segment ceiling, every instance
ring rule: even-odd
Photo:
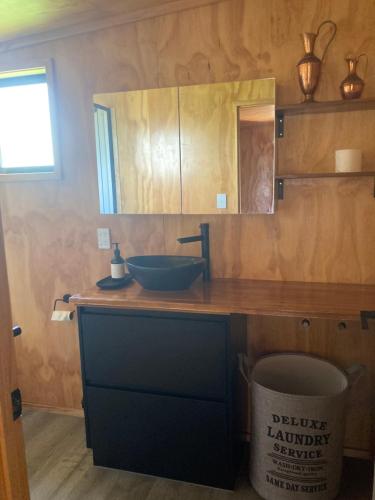
[[[57,29],[101,21],[106,18],[111,18],[121,15],[129,15],[139,11],[171,3],[175,0],[0,0],[0,42]]]

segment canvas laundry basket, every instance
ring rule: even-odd
[[[250,448],[250,480],[255,490],[266,500],[330,500],[337,496],[340,484],[342,464],[346,398],[349,387],[364,371],[364,367],[356,364],[345,373],[326,360],[302,354],[276,354],[261,358],[256,364],[252,372],[250,382],[252,397],[252,426]],[[244,358],[240,362],[241,373],[246,376]]]

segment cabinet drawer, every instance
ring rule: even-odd
[[[143,473],[226,488],[233,488],[232,448],[225,403],[176,397],[145,394],[120,390],[87,387],[87,406],[95,465],[118,468]]]
[[[226,361],[227,323],[226,318],[214,320],[189,317],[144,316],[125,314],[84,313],[81,316],[81,338],[84,368],[84,376],[86,384],[101,386],[118,387],[148,392],[183,395],[192,397],[222,400],[226,397],[227,377]]]

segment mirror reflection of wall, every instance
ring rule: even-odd
[[[241,213],[274,213],[274,187],[275,165],[275,105],[260,105],[258,106],[241,106],[238,113],[239,123],[239,160],[240,182],[240,199]]]

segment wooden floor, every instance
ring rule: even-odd
[[[86,449],[84,439],[84,424],[82,418],[36,411],[26,410],[24,414],[24,426],[31,493],[32,500],[171,500],[179,499],[190,500],[259,500],[260,498],[250,487],[246,478],[246,470],[240,477],[235,491],[231,492],[169,480],[96,467],[92,465],[92,452]],[[337,500],[371,500],[371,467],[369,463],[355,460],[345,463],[343,491]]]

